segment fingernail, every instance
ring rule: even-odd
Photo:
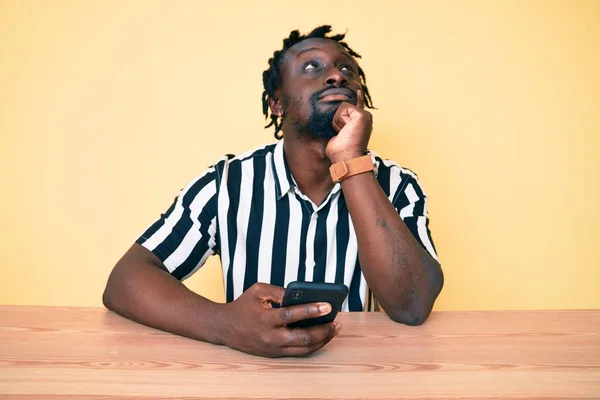
[[[318,308],[321,313],[326,313],[330,312],[330,305],[326,303],[321,303]]]

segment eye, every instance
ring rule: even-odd
[[[353,73],[354,72],[350,66],[348,65],[343,65],[340,67],[340,71],[345,72]]]
[[[318,68],[319,66],[319,64],[317,62],[313,61],[309,61],[303,66],[303,70],[306,71],[312,70]]]

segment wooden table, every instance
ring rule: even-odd
[[[396,324],[380,313],[343,313],[337,318],[344,325],[340,335],[321,351],[307,358],[266,359],[168,334],[133,323],[103,309],[0,306],[0,399],[122,399],[295,398],[358,399],[372,398],[439,399],[600,399],[600,311],[448,312],[435,312],[422,327],[410,327]]]

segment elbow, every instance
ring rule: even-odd
[[[113,304],[112,287],[110,281],[110,277],[109,279],[102,295],[102,302],[105,307],[110,310],[113,310]]]
[[[436,262],[434,270],[432,274],[430,289],[432,300],[432,306],[435,301],[441,292],[444,285],[444,275],[440,264]]]
[[[120,279],[120,269],[118,263],[113,269],[107,281],[106,286],[103,292],[102,297],[102,302],[105,307],[110,310],[116,311],[116,305],[118,304],[119,292],[119,287],[118,283]]]
[[[395,322],[411,326],[418,326],[423,324],[428,318],[433,308],[434,304],[442,289],[444,284],[444,276],[440,265],[436,263],[436,267],[429,275],[430,279],[428,289],[406,306],[393,309],[388,313],[389,317]]]
[[[112,307],[111,298],[108,285],[107,286],[104,291],[102,297],[102,302],[105,307],[110,310],[112,310]]]
[[[430,313],[431,312],[426,312],[414,310],[400,310],[388,312],[388,316],[395,322],[410,326],[418,326],[423,324],[427,319]]]

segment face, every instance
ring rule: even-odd
[[[357,105],[357,90],[361,88],[356,62],[341,45],[334,41],[326,39],[307,39],[291,47],[283,57],[280,67],[282,78],[282,84],[272,105],[283,110],[284,122],[288,122],[297,132],[319,139],[329,139],[337,134],[332,125],[333,116],[343,101]]]

